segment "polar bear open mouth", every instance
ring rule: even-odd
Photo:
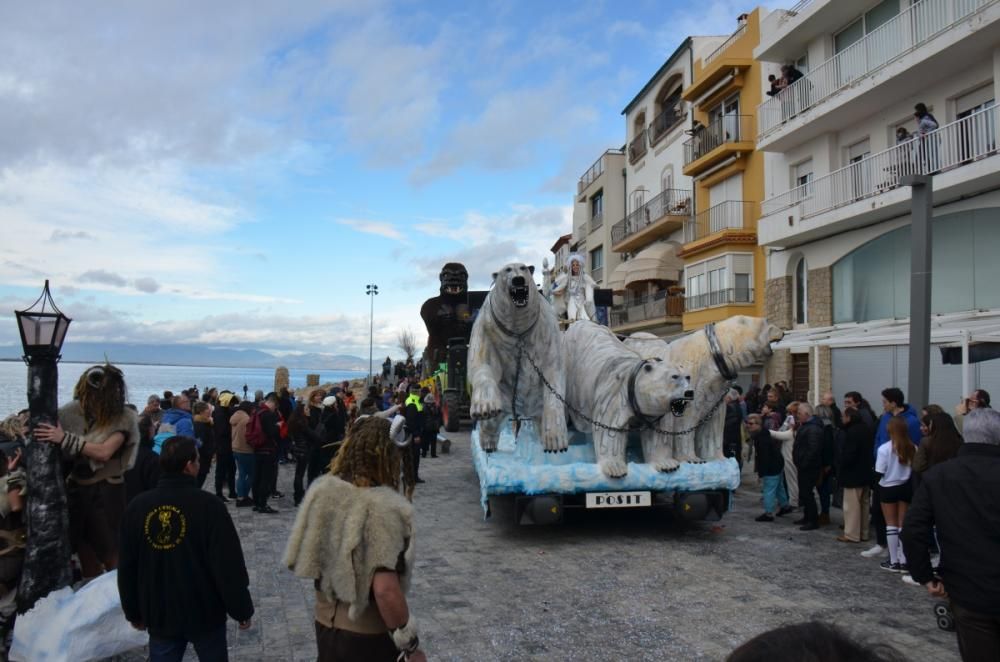
[[[689,397],[687,393],[685,393],[685,397],[671,400],[670,403],[670,411],[674,417],[680,417],[684,415],[688,403],[693,400],[693,395]]]
[[[518,276],[513,279],[511,284],[508,288],[509,296],[516,307],[523,307],[527,306],[530,294],[530,290],[528,285],[523,277]]]

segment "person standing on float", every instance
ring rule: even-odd
[[[593,320],[595,311],[594,302],[594,291],[596,284],[585,270],[583,257],[574,253],[567,258],[567,264],[568,272],[558,276],[552,291],[553,296],[565,297],[567,319],[571,322],[579,320]]]

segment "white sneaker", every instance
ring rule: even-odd
[[[913,586],[921,586],[921,584],[912,578],[910,574],[907,573],[902,575],[902,579],[903,583]]]
[[[878,544],[877,544],[869,549],[860,553],[862,557],[869,558],[873,558],[881,556],[885,552],[885,548]]]

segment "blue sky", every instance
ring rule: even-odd
[[[399,355],[395,339],[402,328],[425,338],[418,306],[437,291],[437,271],[446,260],[465,261],[476,289],[488,286],[490,272],[509,260],[539,264],[556,237],[570,231],[574,183],[604,149],[624,143],[622,109],[687,34],[728,34],[751,5],[730,0],[605,2],[239,2],[5,3],[0,10],[0,308],[0,345],[17,343],[12,310],[32,302],[45,278],[51,278],[56,300],[74,320],[68,341],[179,342],[231,347],[366,354],[368,343],[368,281],[381,288],[375,303],[375,353]]]

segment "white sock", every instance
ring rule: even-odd
[[[886,528],[887,544],[891,563],[896,564],[900,555],[899,544],[899,528],[892,526],[887,526]]]

